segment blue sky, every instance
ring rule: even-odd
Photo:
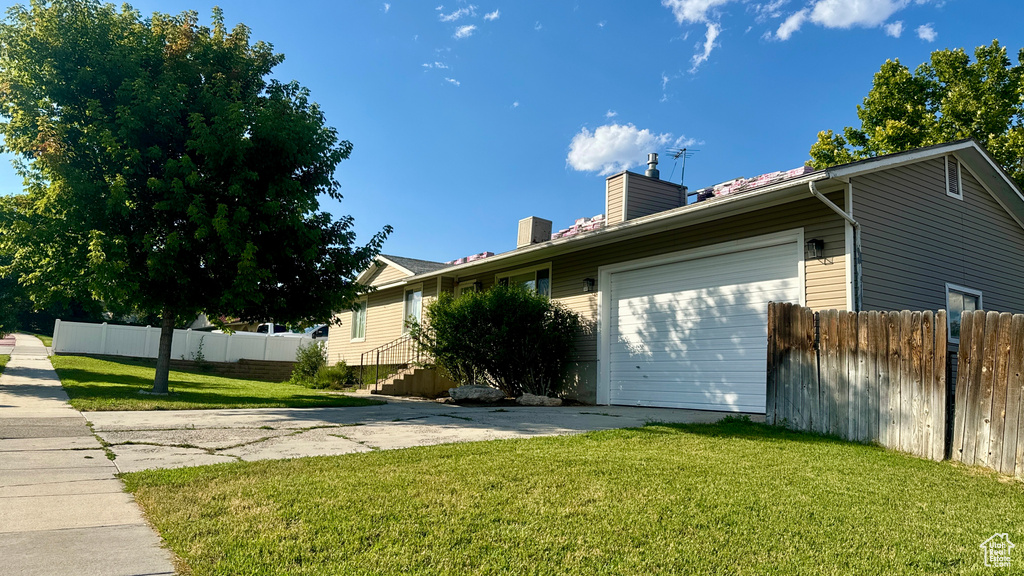
[[[147,0],[132,3],[144,14],[195,9],[207,24],[211,7],[220,4],[230,25],[241,21],[287,57],[274,76],[306,85],[340,135],[354,143],[354,153],[336,171],[345,201],[325,200],[322,207],[336,215],[353,214],[360,240],[389,223],[395,229],[383,252],[440,262],[483,251],[501,252],[514,248],[518,219],[534,215],[552,220],[556,229],[604,211],[604,174],[626,168],[642,171],[647,152],[687,145],[698,150],[686,166],[686,183],[691,190],[726,180],[801,166],[818,131],[856,123],[856,111],[881,63],[893,57],[914,68],[937,49],[975,47],[999,39],[1014,59],[1024,44],[1024,4],[1018,1],[920,0],[654,0],[627,2],[579,0],[369,1]],[[20,180],[4,162],[0,169],[0,187],[8,193],[20,189]],[[663,153],[661,177],[679,182],[680,169]]]

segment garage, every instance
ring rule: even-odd
[[[602,295],[602,378],[606,404],[649,406],[760,413],[765,412],[765,393],[767,302],[772,301],[802,302],[802,243],[799,233],[786,233],[607,267],[601,269]]]

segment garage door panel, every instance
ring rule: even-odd
[[[719,317],[763,316],[769,303],[789,296],[791,289],[760,293],[741,304],[725,304],[716,306],[714,301],[699,300],[695,302],[682,297],[667,298],[659,301],[634,299],[620,305],[615,315],[619,320],[618,325],[628,325],[668,319],[684,319],[712,315]]]
[[[618,297],[623,299],[648,297],[652,295],[673,294],[680,292],[693,292],[694,296],[703,294],[708,296],[723,297],[731,296],[738,297],[750,292],[750,275],[746,273],[732,277],[719,277],[716,285],[712,277],[700,283],[689,277],[653,277],[649,279],[635,278],[613,279]],[[769,289],[774,285],[780,289],[786,289],[792,285],[793,278],[760,278],[752,288],[757,291]]]
[[[626,372],[637,371],[650,378],[658,378],[663,374],[673,374],[706,373],[720,375],[724,378],[727,373],[718,368],[710,370],[706,367],[722,359],[716,358],[713,352],[695,352],[686,354],[689,361],[683,362],[669,358],[648,362],[641,364],[627,360],[617,360],[613,357],[611,365],[613,370]],[[765,370],[765,365],[761,363],[759,359],[726,359],[730,364],[729,374],[744,372],[758,374]]]
[[[800,286],[796,242],[614,273],[609,278],[610,295],[608,348],[610,403],[618,404],[764,412],[767,321],[767,304],[771,301],[799,302]]]
[[[681,262],[685,265],[685,270],[676,268],[666,269],[666,266],[673,267],[677,264],[659,265],[634,269],[624,273],[630,278],[643,283],[660,280],[664,278],[678,278],[690,283],[690,287],[709,287],[740,282],[745,278],[756,278],[760,280],[777,280],[791,277],[784,270],[780,270],[777,265],[778,257],[763,258],[763,249],[759,249]],[[787,249],[793,252],[782,256],[792,259],[796,253],[795,245],[788,245]]]

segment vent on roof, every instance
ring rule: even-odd
[[[947,195],[959,199],[963,199],[961,174],[959,162],[955,156],[945,156],[946,171],[946,191]]]

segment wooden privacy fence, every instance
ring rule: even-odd
[[[818,312],[788,303],[770,303],[768,311],[768,352],[766,418],[769,424],[783,424],[798,429],[835,435],[850,440],[871,442],[933,460],[942,460],[945,454],[946,424],[946,312],[845,312],[830,310]]]
[[[1024,421],[1022,408],[1024,381],[1024,315],[977,311],[964,313],[961,318],[958,364],[958,379],[956,388],[951,459],[967,464],[985,466],[1006,474],[1024,477]]]

